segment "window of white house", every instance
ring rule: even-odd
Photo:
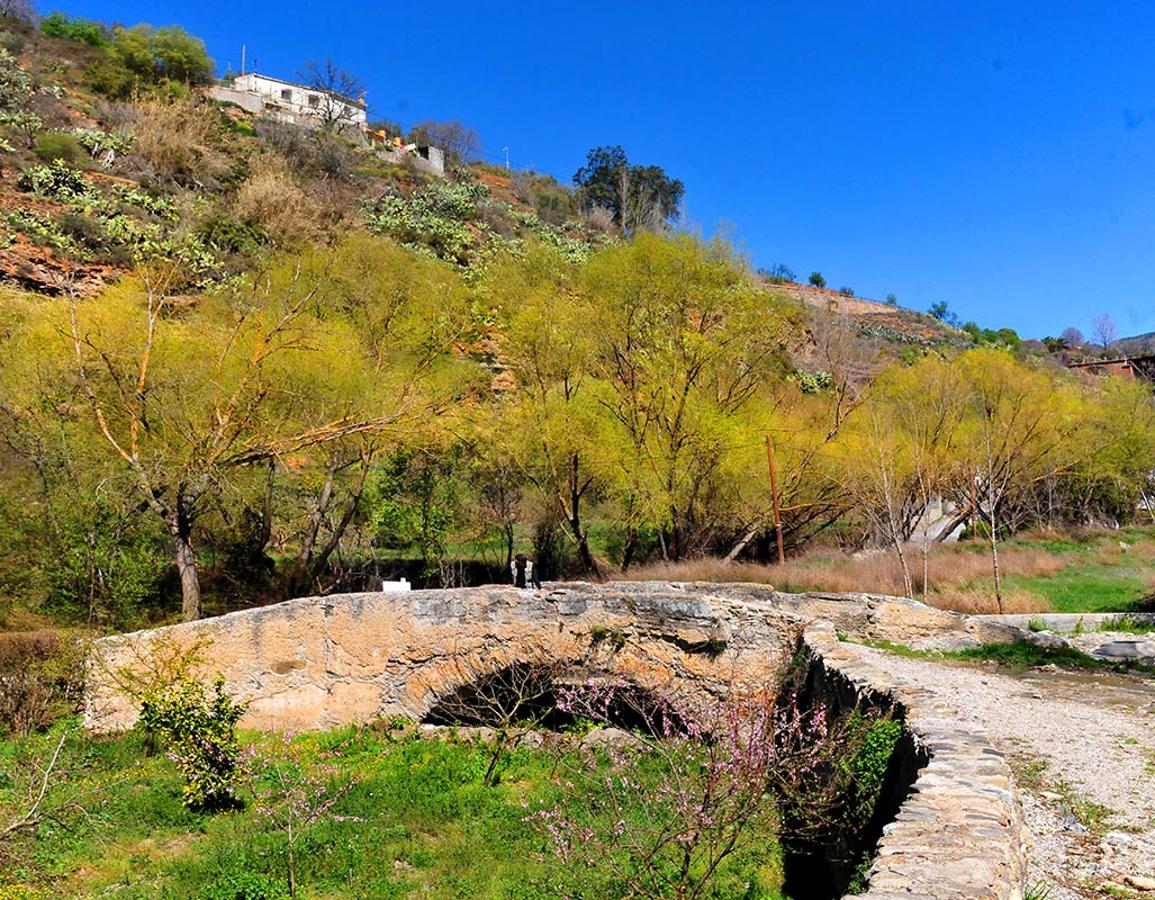
[[[280,92],[280,96],[282,100],[291,102],[292,98],[292,91],[289,89],[282,89]]]
[[[309,107],[314,109],[319,108],[321,99],[319,95],[310,95],[308,98],[308,103]]]

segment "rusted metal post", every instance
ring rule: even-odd
[[[772,440],[769,432],[766,437],[767,456],[771,486],[774,523],[776,536],[778,560],[779,564],[783,564],[785,560],[780,505],[777,481],[776,460]]]

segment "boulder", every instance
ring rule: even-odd
[[[1054,650],[1073,649],[1072,643],[1065,638],[1052,632],[1048,631],[1036,632],[1026,631],[1021,635],[1023,639],[1041,648],[1049,650]]]
[[[1092,651],[1092,656],[1102,659],[1128,659],[1155,660],[1155,640],[1145,639],[1120,639],[1110,641],[1101,645]]]

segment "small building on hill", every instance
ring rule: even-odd
[[[439,148],[403,142],[398,138],[390,138],[385,132],[369,129],[364,97],[354,98],[302,84],[255,73],[248,73],[208,89],[209,97],[220,102],[234,104],[255,116],[265,117],[297,126],[310,128],[331,127],[348,137],[359,138],[367,143],[382,161],[391,164],[407,164],[420,172],[445,177],[445,163],[443,151]]]
[[[1146,355],[1077,362],[1066,362],[1067,368],[1086,371],[1096,375],[1112,375],[1120,377],[1143,380],[1155,384],[1155,355]]]
[[[367,106],[363,97],[354,98],[257,73],[249,73],[235,77],[230,84],[218,85],[210,89],[209,95],[218,101],[233,103],[252,113],[307,127],[334,125],[362,130],[367,126]]]

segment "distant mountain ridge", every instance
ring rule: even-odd
[[[1125,355],[1137,355],[1155,352],[1155,331],[1123,338],[1112,343],[1111,348]]]

